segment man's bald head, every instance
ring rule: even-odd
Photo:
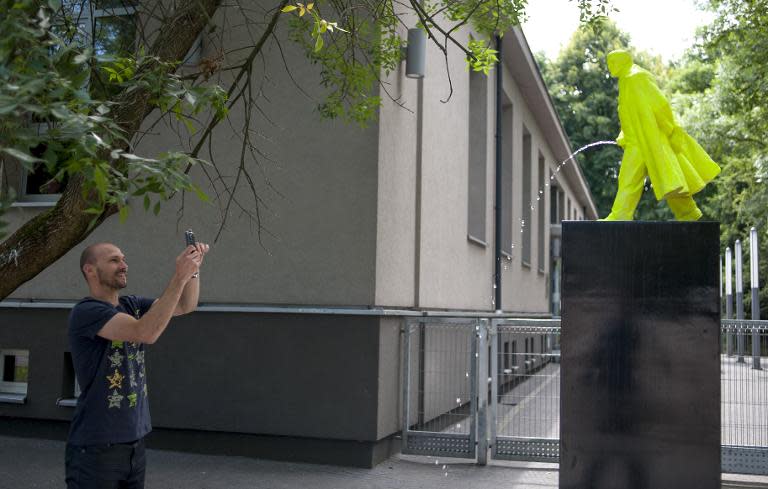
[[[100,255],[101,255],[110,247],[117,248],[113,244],[104,242],[93,244],[85,248],[81,254],[80,261],[80,268],[83,275],[87,279],[84,268],[88,264],[95,266]]]

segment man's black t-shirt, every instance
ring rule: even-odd
[[[79,446],[130,442],[141,438],[151,431],[151,425],[147,397],[144,344],[108,340],[97,335],[103,326],[118,312],[129,314],[137,319],[147,312],[154,301],[150,299],[131,295],[119,298],[119,303],[117,307],[109,303],[91,298],[82,299],[73,309],[69,318],[69,339],[75,372],[81,391],[70,429],[68,443]]]

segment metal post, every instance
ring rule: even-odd
[[[488,334],[488,319],[482,319],[478,321],[479,328],[477,331],[479,358],[478,359],[478,402],[477,447],[478,447],[477,460],[477,464],[482,466],[487,465],[488,447],[488,380],[489,378],[488,365],[489,360],[488,355],[489,341]]]
[[[410,423],[409,419],[410,395],[410,350],[411,322],[406,318],[403,330],[403,379],[402,402],[402,417],[401,450],[407,452],[408,442],[408,434]]]
[[[470,450],[476,450],[477,446],[477,429],[478,401],[479,371],[478,367],[479,361],[479,333],[480,329],[478,321],[475,327],[475,334],[471,334],[470,379],[470,415],[469,438],[469,444]]]
[[[723,305],[723,259],[722,255],[719,255],[719,288],[720,306],[722,309]]]
[[[736,306],[736,318],[742,320],[744,319],[744,306],[743,287],[742,264],[742,248],[740,240],[736,240],[735,245],[735,272]],[[736,332],[738,363],[744,363],[745,343],[745,331]]]
[[[758,275],[758,241],[756,228],[752,227],[750,231],[750,274],[751,296],[751,320],[760,320],[759,284]],[[751,368],[761,370],[761,365],[760,338],[757,328],[753,326],[752,335],[752,356],[753,364]]]
[[[496,452],[497,420],[498,383],[499,381],[498,375],[499,371],[498,356],[499,358],[499,345],[500,337],[498,334],[498,321],[492,320],[490,324],[491,363],[491,398],[489,402],[489,414],[490,436],[489,446],[491,451],[491,456],[495,458]]]
[[[726,247],[725,266],[725,282],[726,304],[726,319],[732,319],[732,272],[732,256],[731,247]],[[726,333],[726,356],[733,356],[732,333]]]

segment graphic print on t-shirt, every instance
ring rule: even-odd
[[[132,342],[112,341],[110,345],[110,353],[106,358],[110,363],[109,373],[106,377],[109,393],[107,399],[108,409],[137,408],[139,393],[142,393],[146,398],[147,392],[145,377],[144,352],[141,344]]]

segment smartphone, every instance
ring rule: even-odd
[[[196,243],[196,239],[194,234],[192,230],[190,229],[189,229],[185,231],[185,237],[186,245],[188,246],[197,244]],[[191,277],[196,278],[199,276],[199,272],[197,272]]]
[[[194,234],[192,230],[190,229],[189,229],[185,231],[185,235],[186,245],[188,246],[197,244],[196,243],[196,239]]]

